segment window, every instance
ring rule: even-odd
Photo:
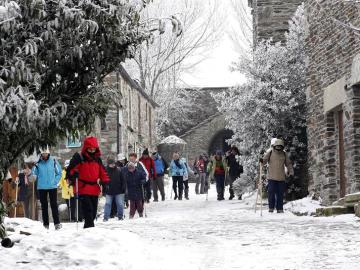
[[[69,135],[67,137],[66,144],[67,148],[77,148],[81,147],[80,133],[79,132],[75,132],[75,134]]]

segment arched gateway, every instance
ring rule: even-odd
[[[210,154],[214,153],[218,150],[222,150],[224,152],[228,150],[229,146],[226,142],[233,134],[231,130],[226,129],[226,124],[225,117],[221,113],[217,113],[210,117],[196,126],[192,128],[181,136],[179,137],[188,143],[185,148],[184,154],[188,159],[190,164],[200,154],[205,153]]]

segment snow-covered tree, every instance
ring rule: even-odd
[[[112,72],[127,58],[134,56],[137,46],[150,37],[150,32],[140,22],[140,13],[149,1],[103,0],[99,1],[81,0],[61,0],[57,1],[37,0],[20,0],[16,1],[0,0],[0,134],[0,195],[4,176],[8,169],[22,153],[31,152],[36,147],[56,144],[59,138],[77,130],[91,129],[96,116],[105,116],[110,99],[115,99],[114,93],[99,86],[105,76]],[[3,207],[0,196],[0,213]],[[5,233],[0,227],[0,237]]]
[[[229,128],[235,132],[230,142],[238,145],[242,152],[240,161],[244,166],[246,174],[251,177],[245,179],[253,179],[248,184],[253,187],[258,168],[258,161],[262,152],[270,147],[270,139],[279,135],[284,138],[291,153],[295,168],[300,168],[306,160],[306,107],[305,84],[305,28],[304,7],[300,6],[296,13],[289,23],[289,32],[286,36],[286,41],[284,45],[278,43],[272,44],[271,40],[260,42],[254,51],[251,59],[244,57],[236,64],[234,68],[247,76],[247,82],[243,85],[236,87],[230,92],[215,96],[220,102],[219,110],[226,113]],[[296,177],[303,177],[299,174],[300,170],[296,170]]]
[[[176,124],[174,119],[179,118],[183,119],[186,118],[185,112],[189,109],[193,109],[195,104],[193,104],[191,94],[182,87],[181,77],[184,72],[188,72],[197,64],[203,60],[208,56],[207,52],[216,45],[222,32],[222,25],[221,14],[218,10],[221,1],[215,0],[186,0],[182,1],[164,0],[157,0],[140,14],[143,21],[152,21],[152,18],[165,18],[158,21],[159,25],[164,25],[164,22],[170,19],[175,23],[179,20],[180,24],[181,33],[168,31],[161,35],[154,35],[150,41],[142,44],[141,48],[137,52],[135,57],[130,61],[128,61],[126,67],[133,77],[135,77],[148,94],[160,105],[158,121],[158,126],[161,131],[166,132],[163,128],[171,126],[170,129],[176,129]],[[189,62],[189,58],[196,60]],[[176,16],[169,16],[174,13]],[[170,107],[169,104],[176,105]]]

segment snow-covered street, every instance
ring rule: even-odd
[[[352,215],[326,218],[298,217],[290,213],[280,214],[270,214],[265,211],[263,217],[253,211],[254,197],[248,198],[242,201],[216,201],[215,188],[213,185],[207,202],[204,195],[191,195],[190,201],[167,201],[163,203],[151,203],[147,210],[148,218],[120,221],[115,220],[105,223],[99,220],[94,229],[83,230],[81,226],[77,232],[75,224],[64,224],[63,230],[55,231],[53,227],[47,232],[40,223],[21,219],[7,219],[8,226],[15,227],[16,231],[28,231],[34,233],[30,236],[21,236],[22,240],[11,249],[0,249],[1,269],[136,269],[158,270],[163,269],[280,269],[360,269],[360,222]],[[195,190],[192,184],[190,190]]]

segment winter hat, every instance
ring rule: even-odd
[[[120,161],[127,159],[126,158],[124,154],[118,154],[117,156],[117,160]]]
[[[277,140],[277,138],[272,138],[271,141],[271,146],[275,146],[274,145]]]
[[[70,160],[65,160],[64,165],[65,169],[66,168],[70,165]]]
[[[147,147],[143,152],[142,155],[148,155],[149,157],[149,151]]]
[[[46,148],[40,148],[40,153],[43,154],[50,154],[49,145],[48,147],[48,144]]]
[[[115,159],[111,157],[110,156],[107,160],[107,164],[110,165],[111,164],[115,164]]]
[[[216,153],[216,155],[221,156],[222,156],[222,151],[221,150],[217,150]]]
[[[284,141],[280,139],[276,139],[276,141],[275,141],[273,146],[276,147],[276,146],[280,146],[284,147],[285,146]]]
[[[127,168],[135,168],[135,164],[133,162],[129,162],[127,166],[129,167]]]

